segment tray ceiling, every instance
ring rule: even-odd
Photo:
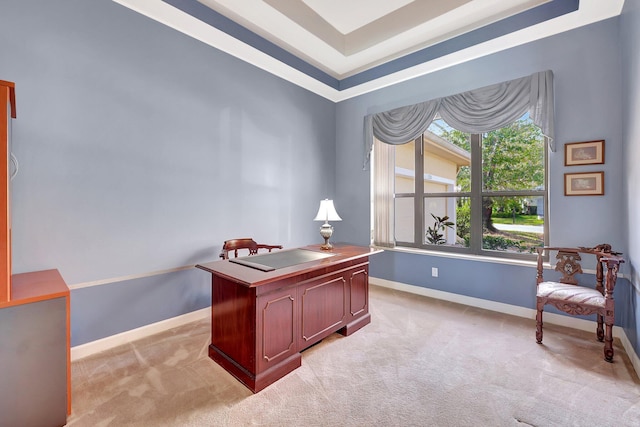
[[[127,7],[334,101],[340,100],[495,52],[621,14],[623,0],[303,0],[113,0]]]

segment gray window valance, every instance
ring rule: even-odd
[[[504,127],[515,121],[528,111],[531,119],[548,139],[550,149],[555,152],[554,135],[554,119],[553,76],[552,71],[548,70],[521,78],[450,96],[365,116],[365,168],[369,160],[374,135],[381,142],[398,145],[406,143],[415,139],[425,132],[437,113],[452,127],[467,133],[484,133]]]

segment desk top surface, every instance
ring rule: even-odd
[[[282,250],[275,252],[238,258],[245,265],[229,260],[221,260],[195,266],[216,275],[225,277],[248,286],[253,287],[279,279],[301,274],[321,268],[360,258],[364,258],[374,254],[382,252],[382,250],[359,246],[335,244],[332,250],[322,250],[319,245],[313,245],[300,248]],[[247,264],[256,264],[252,266]]]
[[[337,255],[329,251],[319,251],[302,248],[297,249],[283,250],[250,256],[246,256],[235,258],[230,258],[228,262],[235,263],[257,269],[263,271],[271,271],[293,266],[334,256]]]

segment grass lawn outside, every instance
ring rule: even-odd
[[[544,225],[544,219],[540,218],[536,215],[515,215],[515,222],[513,216],[505,217],[497,217],[493,215],[492,216],[493,223],[498,224],[506,224],[529,225]]]

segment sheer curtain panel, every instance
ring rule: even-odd
[[[383,143],[375,138],[374,157],[373,165],[374,169],[373,196],[374,221],[373,228],[373,241],[374,245],[385,247],[393,247],[395,243],[394,232],[394,187],[395,165],[395,151],[391,145]]]

